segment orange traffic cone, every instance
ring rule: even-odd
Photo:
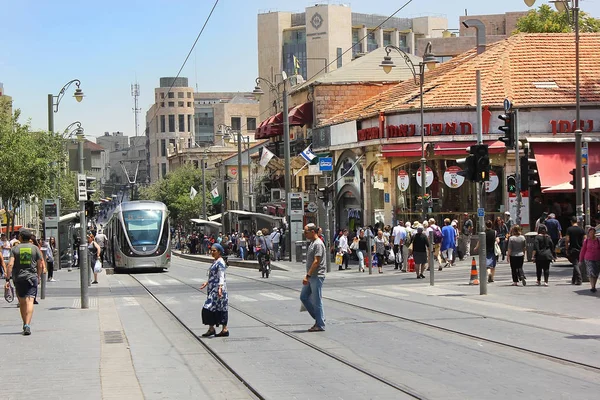
[[[476,261],[474,256],[472,259],[471,268],[470,278],[469,285],[479,285],[478,274]]]

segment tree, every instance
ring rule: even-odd
[[[9,226],[14,228],[14,209],[19,205],[21,200],[29,202],[48,197],[56,190],[54,183],[59,175],[60,166],[64,160],[64,154],[62,150],[62,139],[58,136],[45,131],[32,131],[29,125],[19,123],[20,110],[16,110],[11,114],[11,105],[6,98],[0,98],[0,163],[4,172],[0,175],[0,195],[5,205],[12,207],[13,215],[9,215]]]
[[[189,220],[193,218],[198,218],[202,212],[202,186],[201,171],[190,164],[187,164],[169,173],[165,178],[158,181],[147,187],[140,189],[140,199],[153,200],[162,202],[168,207],[172,220],[178,225],[189,226]],[[207,213],[212,214],[214,211],[211,204],[210,197],[210,190],[206,189],[206,195]],[[192,186],[199,192],[192,201],[190,197],[190,190]],[[207,173],[205,180],[210,182],[211,175]]]
[[[573,32],[573,18],[570,12],[560,12],[554,11],[548,4],[543,4],[536,10],[531,10],[525,16],[520,18],[517,22],[517,28],[514,33],[566,33]],[[600,20],[592,17],[580,10],[579,17],[580,32],[600,32]]]

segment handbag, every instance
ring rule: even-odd
[[[495,256],[500,256],[501,254],[501,250],[498,243],[496,241],[494,244],[494,252]]]
[[[93,268],[94,273],[101,273],[102,271],[102,262],[101,264],[100,260],[96,260],[95,264],[94,265],[94,270]]]
[[[5,285],[4,296],[5,300],[9,303],[12,303],[14,299],[15,295],[14,291],[14,287],[9,283],[9,285],[7,288]]]
[[[343,263],[343,254],[341,253],[337,253],[335,259],[335,264],[338,265],[342,265]]]

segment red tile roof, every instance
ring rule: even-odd
[[[105,150],[104,147],[96,143],[86,140],[84,143],[84,147],[92,151],[103,151]]]
[[[475,48],[454,58],[425,73],[424,94],[424,108],[429,109],[450,109],[476,106],[476,70],[481,70],[482,104],[501,108],[505,98],[510,99],[515,107],[575,105],[575,49],[574,34],[519,34],[487,46],[487,50],[478,56]],[[381,112],[392,114],[420,109],[419,88],[412,80],[407,80],[378,95],[372,97],[325,121],[321,125],[330,125],[372,117]],[[600,33],[580,34],[580,80],[581,104],[600,102]],[[404,62],[399,54],[393,57],[397,63]]]

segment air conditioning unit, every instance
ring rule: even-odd
[[[285,200],[285,190],[283,189],[271,189],[271,201],[284,200]]]

